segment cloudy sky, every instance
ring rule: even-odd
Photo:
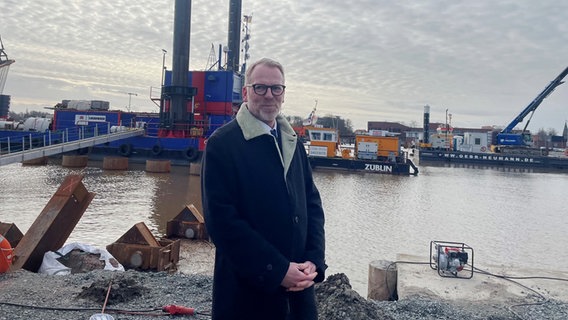
[[[447,109],[453,125],[458,127],[505,126],[523,110],[546,86],[568,66],[568,1],[535,0],[435,0],[429,1],[345,0],[281,0],[277,1],[243,0],[243,14],[252,14],[250,50],[251,61],[266,56],[281,60],[287,71],[285,114],[306,116],[317,102],[319,115],[331,114],[351,120],[356,128],[366,128],[367,121],[390,121],[421,125],[424,105],[431,106],[431,122],[445,122]],[[11,67],[3,94],[11,95],[11,111],[41,110],[65,99],[93,99],[110,101],[112,109],[126,109],[130,101],[133,111],[158,111],[157,107],[149,100],[151,88],[160,86],[163,50],[167,50],[166,66],[171,68],[171,61],[174,0],[150,0],[125,1],[1,0],[0,5],[0,34],[8,56],[17,61]],[[207,67],[211,48],[227,44],[228,0],[192,0],[190,70],[202,70]],[[557,88],[539,107],[529,125],[530,130],[555,128],[560,133],[568,116],[568,84]]]

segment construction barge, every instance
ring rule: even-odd
[[[402,152],[399,138],[396,136],[387,136],[375,130],[371,130],[368,134],[360,134],[355,136],[355,146],[340,146],[338,131],[335,129],[316,127],[308,128],[310,140],[307,146],[308,158],[313,169],[325,169],[374,173],[398,175],[417,175],[419,171],[417,167],[411,160],[406,157],[406,153]]]
[[[223,63],[220,45],[218,60],[206,71],[189,71],[190,28],[191,20],[191,3],[187,1],[176,1],[174,16],[173,53],[172,70],[167,70],[163,64],[160,95],[149,97],[159,107],[159,112],[129,112],[111,110],[108,101],[96,100],[63,100],[55,105],[53,119],[41,119],[46,126],[26,127],[8,119],[7,112],[0,112],[0,153],[10,153],[103,135],[135,129],[144,129],[144,134],[79,149],[78,153],[95,160],[102,159],[106,156],[116,156],[127,157],[134,162],[143,162],[147,160],[171,160],[173,165],[188,165],[199,162],[205,146],[205,142],[215,130],[232,120],[242,101],[242,91],[247,54],[249,33],[248,20],[241,21],[241,0],[230,0],[228,50]],[[240,64],[241,43],[245,44],[245,55],[243,65]],[[14,61],[4,62],[3,50],[0,50],[0,68]],[[245,39],[241,41],[241,29],[245,30]]]
[[[420,150],[419,153],[420,164],[433,163],[449,163],[472,164],[491,166],[510,166],[558,170],[568,170],[568,156],[562,154],[542,156],[532,156],[510,155],[494,153],[471,152],[457,151],[431,150]]]
[[[534,145],[532,135],[527,129],[533,114],[543,101],[547,97],[560,85],[564,83],[563,79],[568,75],[568,66],[554,79],[503,129],[497,134],[491,131],[483,132],[465,132],[461,135],[455,135],[452,126],[448,124],[438,127],[437,133],[430,135],[428,130],[429,126],[429,106],[424,106],[424,141],[420,143],[419,159],[421,164],[432,162],[444,162],[472,164],[524,167],[552,170],[568,170],[568,150],[566,146],[566,138],[568,134],[568,127],[566,122],[564,127],[563,144],[561,148],[538,147]],[[522,130],[515,128],[524,120],[525,124]]]

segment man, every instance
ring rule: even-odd
[[[325,261],[324,214],[319,193],[313,181],[311,170],[304,147],[287,121],[279,112],[284,101],[285,81],[283,68],[278,62],[265,58],[251,65],[247,71],[243,93],[243,103],[234,120],[219,129],[208,139],[203,159],[202,172],[202,196],[207,230],[216,247],[213,293],[213,319],[317,319],[317,306],[313,284],[324,280]]]

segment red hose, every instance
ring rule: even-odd
[[[167,305],[162,308],[162,311],[169,313],[171,315],[194,315],[195,313],[195,309],[193,308],[186,307],[175,305]]]

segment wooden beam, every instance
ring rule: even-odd
[[[13,271],[22,268],[33,272],[37,272],[43,260],[44,253],[48,251],[56,251],[63,246],[95,195],[94,193],[88,192],[82,183],[83,175],[68,175],[55,193],[15,248],[15,259],[12,266]]]

